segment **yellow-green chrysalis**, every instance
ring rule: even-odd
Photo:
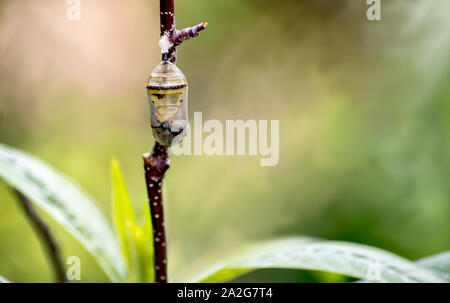
[[[155,139],[161,144],[167,146],[175,145],[182,141],[186,134],[186,129],[188,122],[188,110],[187,106],[188,100],[188,87],[186,79],[184,75],[176,65],[168,61],[163,61],[155,67],[150,76],[147,87],[148,93],[148,99],[150,107],[151,125]]]

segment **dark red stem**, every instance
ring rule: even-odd
[[[170,165],[169,154],[169,148],[160,144],[156,141],[151,154],[147,153],[143,155],[146,183],[153,227],[154,260],[155,272],[155,282],[159,283],[163,283],[167,282],[167,246],[165,232],[163,207],[162,184],[165,174]],[[172,63],[176,63],[177,51],[177,47],[185,40],[198,36],[199,32],[206,28],[208,24],[204,22],[196,26],[188,28],[178,31],[175,26],[174,7],[174,0],[160,0],[160,36],[166,35],[169,40],[173,45],[169,50],[169,54],[163,54],[163,60],[166,55]]]
[[[166,243],[165,228],[163,206],[162,183],[165,174],[170,165],[169,152],[168,148],[156,142],[151,154],[147,153],[143,155],[145,174],[146,183],[152,220],[153,232],[154,255],[155,277],[155,282],[160,283],[167,282],[167,262]]]
[[[172,36],[176,31],[174,13],[174,0],[160,0],[160,36],[167,35],[170,41]],[[168,56],[169,60],[173,63],[177,62],[176,61],[176,46],[170,48]],[[166,54],[162,54],[163,60],[165,55]]]

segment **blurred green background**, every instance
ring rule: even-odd
[[[207,21],[210,25],[199,37],[182,45],[178,52],[178,64],[189,80],[189,112],[202,111],[204,120],[280,120],[280,161],[276,167],[260,167],[259,156],[172,156],[172,165],[165,179],[165,196],[171,272],[195,273],[229,254],[244,243],[283,236],[310,235],[377,246],[413,260],[450,249],[450,85],[450,2],[446,0],[402,0],[382,1],[382,21],[366,20],[366,0],[306,0],[300,1],[238,0],[216,1],[176,1],[176,27],[181,28]],[[150,72],[159,61],[159,1],[81,0],[81,21],[66,20],[66,0],[0,0],[0,142],[23,149],[45,160],[77,181],[100,201],[106,216],[110,217],[111,186],[109,164],[113,156],[120,161],[134,205],[139,209],[146,200],[141,155],[153,146],[145,87]],[[0,183],[0,274],[15,282],[52,282],[52,273],[38,240],[6,186]],[[82,264],[82,282],[106,282],[107,278],[87,252],[60,227],[44,216],[51,225],[66,257],[80,256]],[[238,281],[346,281],[343,277],[327,274],[277,270],[267,270],[244,276]]]

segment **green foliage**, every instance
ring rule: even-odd
[[[113,233],[101,212],[97,209],[95,201],[91,198],[77,185],[40,160],[14,149],[0,145],[0,178],[14,188],[22,192],[44,211],[50,215],[89,250],[113,282],[150,282],[154,280],[153,271],[152,228],[148,203],[145,203],[141,213],[136,216],[118,162],[113,159],[111,166],[113,188],[112,197],[114,225],[120,242],[121,254]],[[175,280],[194,282],[224,282],[256,269],[275,268],[298,269],[320,271],[368,280],[374,282],[450,282],[450,252],[423,259],[415,263],[380,249],[364,245],[340,241],[329,241],[305,237],[296,237],[276,240],[244,247],[232,257],[215,266],[196,277],[179,277]],[[9,282],[5,279],[0,277],[0,282]]]
[[[442,253],[425,258],[418,261],[418,264],[437,271],[441,273],[450,284],[450,251],[447,251]]]
[[[95,258],[98,263],[112,281],[117,282],[123,281],[126,272],[123,260],[112,229],[103,215],[97,207],[97,203],[72,180],[58,172],[47,164],[25,153],[0,144],[0,179],[24,194],[34,203],[60,224],[82,244]]]
[[[324,241],[308,238],[288,238],[251,246],[244,249],[238,256],[227,261],[193,280],[203,282],[222,282],[254,269],[273,268],[282,268],[316,270],[331,272],[368,280],[374,282],[445,282],[448,277],[444,274],[413,263],[400,257],[380,249],[358,244],[342,242]],[[448,255],[445,260],[448,262]]]
[[[203,120],[216,119],[224,123],[228,119],[280,120],[280,164],[270,168],[259,167],[259,156],[171,156],[172,167],[163,183],[170,240],[169,278],[178,272],[195,272],[207,267],[250,240],[302,235],[368,244],[414,260],[450,249],[450,59],[450,0],[383,1],[383,22],[366,22],[364,1],[278,1],[244,0],[216,1],[194,0],[176,2],[176,18],[179,29],[207,19],[211,27],[183,46],[179,66],[188,77],[190,87],[191,111],[203,111]],[[153,43],[142,37],[142,29],[156,28],[159,20],[157,1],[134,1],[129,12],[135,22],[110,22],[109,32],[125,31],[133,34],[106,36],[102,22],[90,22],[90,30],[81,36],[60,34],[72,30],[72,23],[48,22],[41,17],[40,1],[28,1],[25,15],[22,1],[0,1],[0,6],[8,11],[0,17],[7,26],[0,27],[0,45],[14,45],[2,49],[2,67],[0,71],[0,142],[32,151],[82,183],[103,209],[109,209],[111,191],[109,185],[111,152],[120,159],[132,202],[139,208],[145,194],[140,154],[149,148],[151,137],[148,112],[143,87],[151,67],[159,63],[161,55],[157,44],[158,34],[154,30]],[[46,261],[29,226],[21,226],[25,221],[4,186],[0,188],[0,272],[12,281],[30,282],[40,278],[50,282],[51,270],[42,271],[42,263]],[[64,252],[83,257],[83,281],[107,282],[102,272],[70,236],[56,234]],[[110,1],[100,0],[86,21],[102,17],[113,21],[123,7],[110,6]],[[284,270],[275,270],[274,280],[304,281],[303,273],[298,276]],[[50,55],[49,44],[55,52],[66,54],[63,58]],[[48,9],[58,9],[58,1],[48,1]],[[258,271],[249,277],[267,276],[267,271]],[[26,267],[16,267],[17,262],[28,262]],[[92,45],[81,53],[80,46]],[[247,33],[242,40],[242,27]]]
[[[151,222],[147,203],[142,215],[144,217],[143,224],[139,224],[136,219],[131,201],[128,194],[127,188],[117,161],[113,160],[111,163],[111,169],[113,185],[113,193],[112,197],[113,209],[113,218],[115,225],[116,231],[119,237],[123,255],[126,261],[129,273],[128,282],[152,282],[154,278],[153,275],[153,252],[151,228]]]
[[[3,277],[1,275],[0,277],[0,283],[9,283],[9,281]]]

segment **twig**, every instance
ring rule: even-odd
[[[143,155],[146,183],[153,227],[154,260],[155,272],[155,282],[160,283],[167,283],[167,263],[166,242],[164,220],[162,188],[162,184],[164,176],[170,164],[168,147],[161,145],[156,141],[151,154],[147,153]],[[176,63],[176,48],[185,40],[197,36],[200,31],[206,28],[208,24],[204,22],[196,26],[178,31],[175,26],[174,7],[174,0],[160,0],[160,36],[166,35],[169,40],[173,45],[169,50],[168,54],[163,54],[163,59],[166,55],[172,63]]]
[[[154,255],[155,277],[155,281],[159,283],[163,283],[167,281],[167,262],[166,245],[165,228],[163,208],[162,183],[165,173],[170,166],[169,151],[167,147],[163,146],[156,142],[152,152],[152,154],[147,153],[143,155],[147,190],[150,206],[153,230]]]
[[[204,30],[208,26],[208,22],[202,22],[202,23],[195,26],[186,28],[180,31],[176,30],[172,37],[170,38],[172,39],[169,41],[173,43],[175,47],[179,45],[184,41],[188,39],[193,38],[198,36],[200,31]]]
[[[61,259],[60,252],[56,242],[53,236],[52,236],[48,227],[39,217],[37,213],[34,209],[29,199],[20,192],[14,189],[14,191],[18,198],[24,211],[36,229],[37,232],[40,236],[41,240],[46,248],[48,255],[53,266],[54,271],[55,279],[58,283],[62,283],[66,282],[65,271],[63,263]]]
[[[171,62],[175,63],[177,58],[176,57],[177,50],[176,47],[180,45],[184,41],[191,38],[198,36],[199,32],[205,29],[209,23],[203,22],[195,26],[186,28],[181,30],[177,30],[175,25],[174,8],[174,0],[160,0],[160,35],[162,36],[166,35],[168,39],[173,45],[169,50],[168,57]],[[163,53],[163,58],[165,56]]]

